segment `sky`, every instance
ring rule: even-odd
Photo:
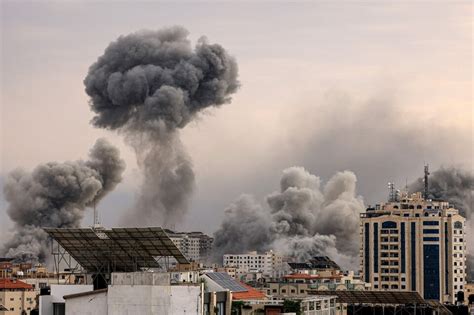
[[[97,138],[105,137],[119,147],[127,165],[123,182],[98,205],[102,223],[107,227],[116,226],[133,205],[141,180],[134,153],[117,134],[93,127],[89,122],[93,117],[83,83],[89,67],[118,36],[139,30],[181,25],[188,29],[193,43],[204,34],[211,42],[220,43],[238,62],[241,87],[229,104],[209,110],[181,131],[181,139],[193,161],[196,177],[196,187],[187,216],[177,229],[210,232],[217,230],[226,207],[243,193],[254,194],[258,200],[278,188],[282,170],[291,166],[302,166],[325,181],[338,171],[352,170],[358,178],[357,190],[367,204],[384,201],[387,195],[387,182],[392,181],[400,187],[422,175],[424,163],[429,163],[433,170],[441,166],[457,166],[473,171],[472,40],[472,5],[471,1],[433,2],[424,1],[416,2],[317,1],[311,2],[144,2],[82,1],[49,2],[1,1],[1,149],[0,182],[2,186],[8,173],[17,168],[31,170],[41,162],[84,159]],[[11,223],[6,214],[7,202],[0,194],[0,238],[6,238]],[[92,210],[83,220],[83,226],[92,224]]]

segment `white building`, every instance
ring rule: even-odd
[[[388,290],[417,291],[426,299],[454,303],[457,292],[463,291],[466,283],[466,249],[465,218],[447,202],[443,201],[424,199],[420,193],[409,195],[393,196],[390,201],[367,209],[366,213],[361,214],[361,271],[365,282],[372,283],[372,290]]]
[[[262,272],[266,276],[272,276],[276,272],[281,269],[283,264],[283,257],[277,254],[272,251],[267,252],[263,254],[258,254],[255,250],[246,254],[225,254],[223,257],[223,266],[229,266],[236,267],[242,270],[245,270],[249,272],[254,272],[258,271]]]
[[[39,315],[49,315],[64,314],[65,304],[64,296],[67,295],[81,293],[91,291],[93,290],[93,285],[79,285],[62,284],[57,285],[50,285],[50,295],[39,295]]]
[[[64,296],[66,303],[65,307],[66,315],[125,315],[130,314],[151,315],[202,314],[203,305],[203,301],[202,297],[204,293],[202,285],[170,285],[170,274],[166,273],[136,272],[138,273],[113,273],[111,283],[107,289],[78,293]]]

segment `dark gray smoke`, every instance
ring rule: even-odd
[[[360,213],[364,211],[364,205],[361,197],[356,195],[356,176],[351,172],[347,171],[336,173],[322,188],[319,178],[309,173],[303,167],[292,167],[283,171],[283,175],[280,182],[280,191],[270,194],[266,199],[268,207],[263,207],[252,198],[246,195],[241,197],[227,209],[223,222],[219,230],[215,233],[214,254],[216,259],[221,258],[224,253],[240,253],[253,250],[262,251],[272,249],[283,254],[303,259],[316,255],[328,255],[345,267],[355,267],[357,263],[359,220]]]
[[[440,199],[448,201],[452,205],[459,210],[462,215],[466,217],[467,221],[468,231],[467,243],[469,255],[468,256],[468,266],[470,274],[470,279],[474,279],[474,242],[472,242],[474,234],[474,174],[466,170],[452,167],[446,168],[442,167],[432,173],[429,177],[429,193],[428,197],[432,199]],[[410,192],[424,191],[424,185],[423,178],[419,178],[408,187]]]
[[[194,175],[191,162],[179,140],[178,129],[184,127],[201,111],[212,106],[218,106],[230,102],[230,95],[238,90],[237,69],[236,61],[218,44],[209,44],[205,38],[200,38],[194,50],[187,37],[189,32],[181,27],[174,27],[156,31],[142,31],[120,37],[109,45],[102,56],[90,68],[87,76],[84,81],[87,93],[91,98],[91,108],[96,114],[92,122],[97,127],[122,131],[137,153],[138,163],[143,172],[144,179],[137,203],[138,212],[130,216],[135,222],[151,224],[156,220],[163,226],[172,226],[178,222],[186,210],[188,201],[194,185]]]
[[[90,151],[88,160],[61,163],[53,162],[37,166],[31,173],[21,170],[16,170],[9,174],[4,186],[4,192],[5,198],[8,203],[7,213],[15,225],[15,232],[12,237],[4,246],[2,250],[2,255],[20,260],[37,261],[44,261],[47,253],[46,234],[41,227],[52,227],[65,228],[78,227],[84,214],[85,208],[97,203],[121,181],[125,165],[124,161],[120,157],[119,150],[103,139],[99,139]]]

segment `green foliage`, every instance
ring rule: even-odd
[[[292,312],[297,314],[298,315],[302,314],[301,313],[301,303],[300,301],[288,300],[284,300],[283,307],[283,312],[287,313],[291,313]]]
[[[241,315],[241,311],[243,306],[245,305],[243,301],[232,301],[231,312],[232,315]]]

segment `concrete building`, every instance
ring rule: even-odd
[[[277,298],[299,297],[299,298],[308,296],[308,292],[315,290],[333,291],[334,290],[349,290],[364,291],[370,289],[370,284],[364,282],[358,279],[353,279],[353,274],[345,275],[341,273],[337,273],[330,275],[319,275],[299,273],[294,274],[286,275],[279,281],[273,281],[265,283],[264,289],[265,288],[267,295]]]
[[[263,254],[258,254],[255,250],[246,254],[227,254],[223,256],[223,266],[236,267],[241,270],[250,271],[260,271],[265,276],[271,276],[276,273],[282,268],[283,264],[283,257],[279,255],[272,251],[267,252]]]
[[[65,315],[65,300],[63,297],[66,295],[81,293],[91,291],[93,290],[93,285],[76,285],[65,284],[61,285],[51,285],[48,291],[46,287],[42,289],[48,293],[42,293],[39,297],[39,315]]]
[[[206,262],[212,249],[213,238],[201,232],[176,232],[169,230],[165,230],[167,234],[176,246],[186,258],[192,261],[197,262]]]
[[[361,215],[360,234],[360,255],[362,280],[372,284],[372,290],[387,290],[418,291],[426,300],[435,300],[454,303],[457,291],[463,291],[466,283],[466,251],[465,218],[447,202],[443,201],[424,199],[421,193],[397,195],[392,193],[389,202],[370,207]]]
[[[128,314],[157,315],[192,314],[201,315],[203,308],[203,286],[199,284],[175,285],[170,284],[170,273],[134,272],[136,273],[112,273],[111,285],[104,289],[73,294],[65,295],[65,314],[70,315],[88,314],[93,315],[123,315]]]
[[[32,286],[25,283],[19,280],[4,278],[0,279],[0,310],[0,315],[18,315],[29,314],[36,306],[36,294]]]
[[[250,300],[252,299],[238,301],[241,303],[239,311],[241,315],[266,314],[270,315],[279,314],[290,314],[313,315],[332,315],[336,314],[336,296],[309,296],[304,298],[288,299],[286,300],[299,303],[299,311],[293,310],[290,312],[284,308],[285,300],[276,300],[272,299],[258,300]]]

